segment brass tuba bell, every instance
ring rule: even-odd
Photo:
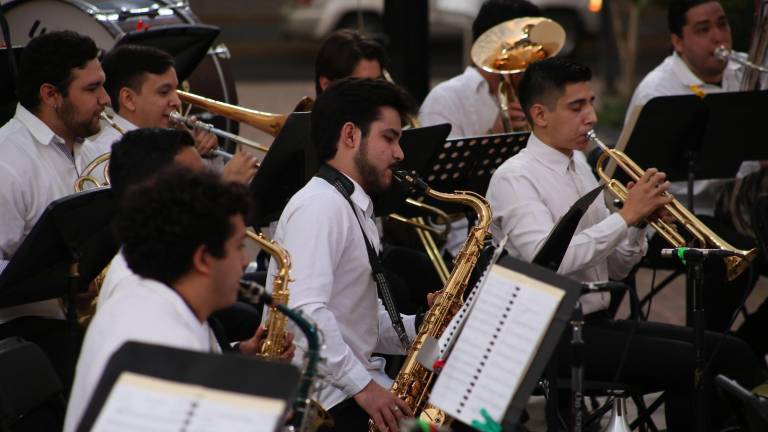
[[[484,71],[502,75],[502,80],[497,91],[497,95],[505,130],[512,133],[511,121],[508,114],[509,104],[517,101],[516,91],[512,82],[512,76],[524,72],[531,63],[557,55],[563,47],[565,40],[565,30],[557,23],[547,18],[539,17],[525,17],[507,21],[493,27],[481,35],[473,45],[471,49],[471,57],[475,65]]]

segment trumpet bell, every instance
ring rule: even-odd
[[[488,72],[503,74],[513,74],[522,72],[532,63],[558,54],[564,45],[565,41],[565,32],[562,26],[548,18],[538,17],[526,17],[507,21],[493,27],[481,35],[471,48],[471,57],[475,65]]]

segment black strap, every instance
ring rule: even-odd
[[[365,243],[368,256],[372,271],[372,277],[377,286],[379,295],[389,316],[393,326],[404,349],[407,351],[410,345],[410,341],[407,335],[401,316],[398,311],[392,294],[385,276],[384,267],[378,253],[373,246],[367,236],[355,209],[355,206],[351,199],[351,195],[354,191],[354,184],[346,177],[334,168],[324,163],[319,169],[316,176],[323,179],[336,188],[339,192],[348,202],[359,225]]]

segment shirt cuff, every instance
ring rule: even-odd
[[[346,394],[351,397],[360,392],[372,379],[372,378],[368,370],[359,362],[355,362],[355,365],[350,368],[348,372],[339,379],[338,383],[341,390]]]
[[[623,217],[617,212],[615,212],[608,217],[602,222],[610,232],[627,230],[629,227]]]
[[[418,330],[415,326],[416,322],[416,315],[401,315],[406,332],[406,333],[410,340],[415,339]]]

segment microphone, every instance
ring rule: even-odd
[[[610,292],[616,289],[626,289],[627,285],[623,282],[609,281],[603,281],[599,282],[588,282],[582,283],[582,294],[594,293],[599,292]]]
[[[742,256],[739,254],[731,251],[719,249],[706,249],[696,248],[681,247],[677,248],[666,248],[661,250],[661,257],[669,259],[679,259],[685,263],[685,260],[701,260],[713,256],[721,257],[738,256]]]

